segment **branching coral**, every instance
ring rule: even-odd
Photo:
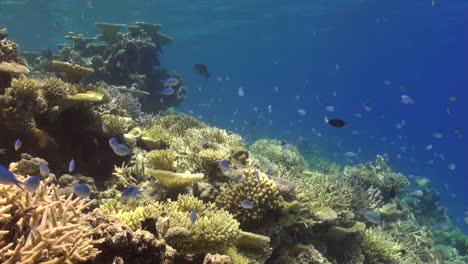
[[[381,156],[377,156],[376,160],[373,164],[369,163],[356,166],[357,167],[350,167],[348,166],[344,168],[344,174],[356,181],[367,188],[372,186],[377,188],[382,191],[384,199],[389,199],[392,190],[395,192],[409,185],[409,180],[402,174],[393,172],[386,163],[386,159]]]
[[[318,221],[316,214],[319,210],[325,207],[331,208],[332,210],[339,211],[348,211],[352,206],[354,197],[353,196],[353,189],[343,181],[339,181],[335,177],[321,174],[316,172],[309,172],[298,182],[297,195],[297,199],[301,207],[298,222],[307,226],[312,225]]]
[[[100,252],[93,246],[101,241],[92,239],[93,231],[83,219],[83,212],[92,202],[77,198],[73,199],[71,195],[67,198],[59,195],[55,186],[46,186],[42,184],[34,195],[19,189],[13,185],[0,185],[0,237],[0,261],[5,264],[12,263],[41,263],[47,261],[57,263],[73,263],[91,260]]]
[[[253,143],[249,148],[252,159],[256,161],[255,163],[263,170],[278,176],[284,176],[293,175],[298,172],[302,172],[305,168],[305,162],[296,147],[289,145],[283,145],[279,140],[262,139]]]
[[[267,214],[278,213],[282,208],[284,201],[274,181],[270,180],[266,174],[251,169],[245,171],[245,181],[240,182],[223,186],[219,195],[215,201],[218,206],[227,210],[237,219],[243,224],[247,225],[262,222]],[[246,200],[251,201],[254,206],[251,208],[244,208],[241,203]]]
[[[154,150],[149,152],[146,156],[146,163],[149,168],[169,171],[173,170],[176,157],[175,153],[171,150],[165,149],[167,150]]]
[[[370,264],[379,263],[400,264],[404,263],[402,257],[402,245],[396,241],[388,234],[383,231],[381,227],[373,227],[366,230],[363,237],[362,244],[362,250],[365,257],[365,262],[363,263]]]

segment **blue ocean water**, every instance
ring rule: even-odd
[[[344,165],[349,163],[343,153],[351,151],[357,153],[354,163],[374,160],[376,154],[388,154],[391,166],[405,174],[431,178],[433,187],[440,191],[443,204],[460,228],[467,232],[468,227],[463,220],[467,202],[468,168],[466,157],[468,146],[464,132],[468,130],[466,119],[468,111],[468,94],[465,90],[468,85],[468,2],[461,0],[442,1],[418,0],[372,1],[368,0],[292,1],[159,0],[153,1],[66,0],[0,0],[0,26],[9,28],[9,37],[21,44],[22,50],[36,50],[55,47],[66,40],[62,37],[69,31],[99,33],[93,23],[100,21],[123,23],[142,21],[163,24],[163,32],[173,37],[176,41],[166,49],[161,59],[164,67],[175,70],[183,75],[188,88],[188,95],[178,110],[201,117],[208,123],[238,132],[251,141],[259,138],[268,137],[304,144],[324,157]],[[193,63],[206,63],[212,75],[207,83],[191,72]],[[338,130],[324,123],[324,116],[341,118],[350,124]],[[402,104],[401,95],[409,95],[415,104]],[[372,103],[373,109],[369,112],[363,108],[363,103]],[[324,109],[331,104],[336,110],[331,114]],[[434,138],[432,133],[442,133],[443,139]],[[298,109],[305,110],[306,115],[299,115]],[[449,164],[456,164],[454,171],[448,168]],[[452,96],[458,98],[454,103],[448,99]],[[239,97],[239,87],[246,93]],[[429,151],[424,148],[429,145],[434,147]]]

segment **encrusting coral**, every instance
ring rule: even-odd
[[[0,261],[5,264],[20,263],[76,263],[94,259],[99,252],[95,245],[103,241],[93,239],[93,231],[83,219],[86,215],[82,212],[93,202],[84,200],[85,199],[60,196],[55,186],[42,183],[35,194],[31,194],[13,185],[0,185]]]

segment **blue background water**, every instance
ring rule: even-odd
[[[126,1],[117,0],[71,1],[31,0],[17,1],[0,1],[0,25],[8,27],[10,38],[19,42],[24,50],[51,48],[65,41],[63,36],[67,31],[87,32],[91,35],[99,33],[93,23],[97,21],[127,23],[138,21],[163,23],[163,32],[175,38],[176,42],[167,48],[162,58],[163,66],[183,74],[188,88],[188,96],[179,109],[202,117],[206,122],[239,132],[250,141],[264,137],[273,137],[292,142],[305,141],[322,156],[343,164],[348,164],[343,154],[348,151],[360,152],[353,162],[374,160],[376,154],[387,153],[394,168],[405,173],[430,178],[441,193],[443,203],[462,229],[468,230],[463,218],[467,202],[468,168],[466,156],[468,148],[465,136],[458,137],[452,133],[453,128],[467,131],[468,89],[468,2],[461,0],[439,1],[432,5],[431,0],[356,1],[332,0],[322,1],[208,0],[192,1],[188,0]],[[193,63],[206,63],[213,74],[207,85],[191,72]],[[341,118],[349,122],[349,126],[340,130],[330,127],[323,122],[324,115]],[[417,103],[410,105],[401,104],[399,97],[406,93]],[[375,108],[367,113],[361,105],[370,100]],[[327,113],[324,108],[332,104],[337,110],[333,113]],[[443,133],[444,139],[436,139],[431,135],[435,132]],[[238,96],[238,87],[243,87],[246,96]],[[435,153],[444,153],[445,159],[434,157]],[[448,169],[449,163],[457,164],[454,171]],[[449,96],[457,96],[457,102],[449,102]],[[297,113],[298,108],[306,110],[306,116]],[[405,124],[401,129],[395,128],[403,119]],[[428,144],[434,145],[431,151],[424,150]],[[316,102],[317,95],[323,102],[322,106]],[[363,118],[356,118],[355,113],[361,113]],[[427,164],[427,160],[434,160],[434,164]],[[273,112],[267,112],[270,104]]]

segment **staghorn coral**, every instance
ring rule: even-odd
[[[295,173],[302,172],[305,168],[305,161],[297,149],[297,148],[291,145],[283,146],[281,141],[268,139],[260,139],[253,143],[249,148],[251,159],[254,160],[255,165],[260,166],[261,169],[275,175],[282,176],[294,175]]]
[[[149,167],[147,168],[171,171],[174,169],[174,163],[176,159],[176,155],[172,150],[166,149],[164,150],[153,150],[148,153],[145,157],[146,157],[146,165]]]
[[[323,175],[317,172],[308,172],[297,184],[297,199],[301,207],[297,222],[306,226],[310,226],[320,221],[315,213],[323,208],[327,207],[335,211],[341,212],[342,211],[348,211],[352,208],[353,200],[353,189],[343,181],[336,180],[335,177],[328,175]]]
[[[192,174],[188,172],[184,173],[177,173],[169,171],[161,170],[146,169],[146,172],[151,176],[157,179],[159,184],[168,189],[179,189],[184,188],[202,180],[204,176],[202,173]]]
[[[388,166],[386,162],[386,158],[382,156],[377,156],[376,160],[373,164],[369,163],[360,165],[353,167],[346,166],[344,169],[344,174],[349,177],[356,181],[360,182],[360,184],[368,188],[372,186],[377,188],[383,193],[384,202],[390,198],[390,194],[393,190],[396,192],[405,187],[409,185],[409,180],[402,174],[393,172]]]
[[[205,128],[208,126],[201,121],[191,116],[179,113],[175,113],[163,116],[156,120],[157,121],[153,124],[166,130],[170,133],[179,136],[184,136],[187,130],[193,128],[197,129],[201,128]]]
[[[58,263],[76,263],[94,259],[99,252],[95,245],[101,243],[101,240],[94,240],[92,237],[94,230],[89,228],[87,222],[83,221],[84,215],[83,211],[94,201],[88,201],[78,198],[72,199],[71,195],[67,197],[60,196],[55,186],[42,183],[34,195],[23,191],[12,185],[0,185],[0,249],[0,261],[5,264],[12,263],[38,263],[48,261],[54,261]]]
[[[402,258],[402,245],[393,239],[390,235],[383,231],[381,227],[373,227],[365,230],[362,242],[362,251],[364,255],[365,259],[364,264],[384,263],[395,264],[401,264],[405,262]]]
[[[221,189],[220,193],[216,200],[218,206],[227,210],[244,225],[248,225],[261,223],[268,214],[270,214],[281,211],[284,202],[274,181],[270,180],[266,174],[252,169],[245,170],[245,180],[237,183],[224,185]],[[252,209],[243,208],[241,204],[243,200],[248,200],[252,201],[254,205]]]

